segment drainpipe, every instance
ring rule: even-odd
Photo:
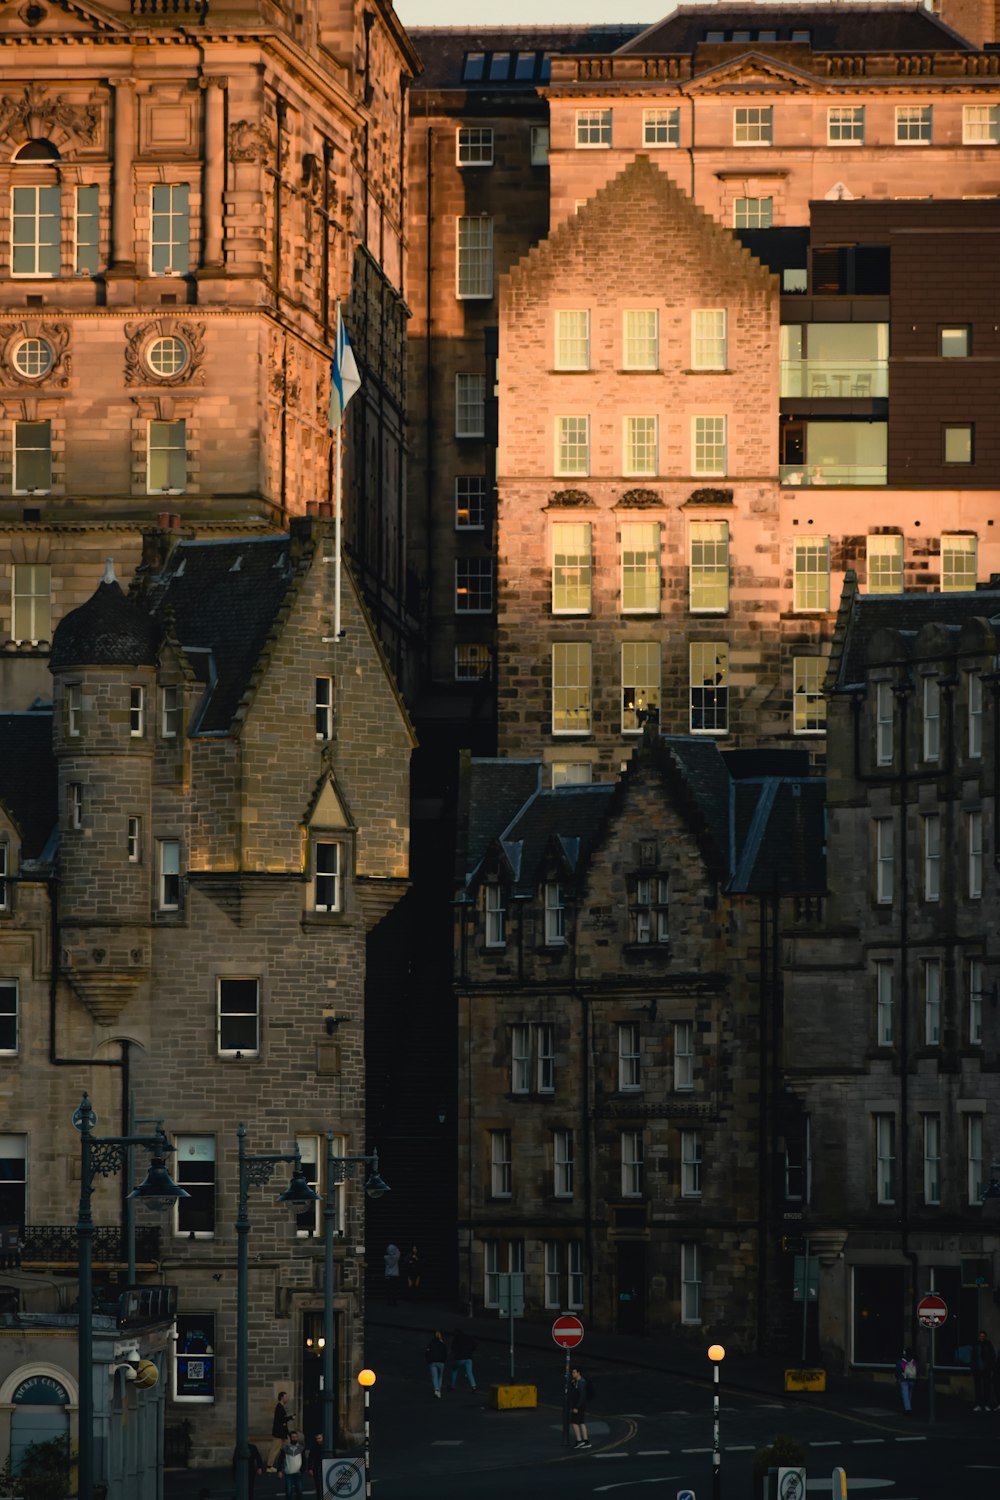
[[[433,271],[432,253],[433,195],[433,127],[428,127],[426,134],[425,270],[425,316],[426,320],[424,396],[425,456],[425,554],[427,607],[425,648],[427,673],[430,677],[434,612],[434,547],[432,531],[433,522],[435,429],[433,407],[433,378],[432,293]]]
[[[908,726],[908,701],[914,685],[906,669],[892,689],[899,706],[900,734],[900,770],[898,780],[900,791],[900,844],[901,852],[899,940],[900,944],[901,996],[900,1059],[900,1158],[901,1254],[910,1261],[913,1280],[910,1318],[911,1324],[910,1345],[915,1348],[917,1331],[916,1304],[919,1293],[919,1256],[909,1245],[909,1159],[910,1155],[909,1106],[910,995],[908,933],[909,874],[907,853],[908,815],[907,791],[909,778],[907,766]]]

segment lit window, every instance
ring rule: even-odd
[[[981,959],[969,959],[967,974],[969,1018],[968,1037],[970,1045],[981,1046],[983,1038],[982,1022],[983,1016],[983,1001],[984,967]]]
[[[100,264],[100,241],[99,188],[93,185],[81,185],[76,187],[74,239],[75,258],[74,267],[77,275],[93,275],[98,272]]]
[[[622,713],[621,727],[624,733],[640,733],[649,718],[655,725],[659,718],[661,677],[660,642],[647,642],[623,642],[621,648]]]
[[[697,1324],[701,1322],[701,1247],[695,1242],[682,1242],[680,1250],[681,1308],[681,1321],[685,1324]]]
[[[576,111],[576,147],[581,148],[610,148],[612,141],[612,109],[597,108]]]
[[[702,1142],[700,1131],[681,1131],[681,1196],[687,1198],[701,1197]]]
[[[940,541],[940,556],[941,564],[940,587],[942,592],[963,591],[974,591],[976,587],[978,563],[978,540],[976,536],[942,534]]]
[[[935,902],[940,900],[941,843],[941,818],[939,813],[922,815],[923,849],[923,893],[925,901]]]
[[[773,108],[769,105],[755,107],[735,107],[733,114],[733,140],[735,145],[770,145],[773,141]]]
[[[19,1004],[18,981],[11,979],[0,979],[0,1054],[14,1054],[18,1051],[19,1033],[18,1025],[19,1015]],[[0,1143],[5,1138],[0,1135]]]
[[[981,758],[983,741],[983,714],[982,677],[978,671],[966,672],[967,710],[967,756],[972,759]]]
[[[175,840],[157,840],[158,906],[159,911],[177,911],[180,905],[180,842]]]
[[[865,142],[865,106],[841,106],[828,108],[828,145],[859,145]]]
[[[589,475],[589,416],[562,416],[556,419],[555,474],[560,475]]]
[[[694,1027],[691,1021],[674,1022],[673,1031],[673,1087],[675,1091],[691,1091],[694,1085]]]
[[[504,947],[506,943],[506,920],[505,897],[503,889],[498,883],[488,883],[484,888],[485,938],[485,946],[495,948]]]
[[[874,965],[876,993],[876,1044],[880,1047],[891,1047],[894,1041],[894,974],[892,962],[885,960],[876,960]]]
[[[591,648],[589,643],[557,642],[552,645],[552,733],[557,734],[572,734],[589,733],[591,728]]]
[[[971,1206],[978,1206],[982,1203],[983,1193],[983,1115],[969,1113],[966,1118],[967,1182],[968,1201]]]
[[[295,1147],[299,1154],[301,1169],[307,1186],[322,1197],[320,1182],[320,1140],[315,1136],[296,1137]],[[316,1202],[306,1205],[301,1213],[295,1214],[296,1236],[310,1238],[320,1234],[322,1226],[322,1203]],[[332,1181],[328,1186],[333,1188],[335,1215],[334,1232],[338,1234],[344,1233],[345,1183]],[[344,1137],[334,1137],[334,1154],[338,1156],[346,1153],[346,1142]],[[335,1166],[333,1170],[334,1180],[339,1169]]]
[[[876,1201],[880,1204],[892,1204],[895,1200],[895,1117],[889,1114],[875,1114],[874,1120],[876,1179]]]
[[[967,358],[971,352],[971,330],[969,325],[957,325],[940,328],[940,353],[942,357],[951,358]]]
[[[622,613],[658,613],[660,604],[660,530],[658,522],[648,523],[624,523],[621,527],[620,539],[622,576],[621,583]]]
[[[828,611],[830,606],[830,559],[829,538],[818,537],[803,541],[796,541],[794,549],[794,607],[796,611]]]
[[[161,693],[161,737],[165,739],[177,738],[182,728],[183,697],[181,687],[174,685],[163,686]]]
[[[643,110],[643,145],[651,147],[675,147],[679,144],[680,124],[680,109],[675,108],[655,108]]]
[[[589,785],[592,781],[592,767],[589,761],[552,761],[551,766],[551,784],[553,788],[565,785]]]
[[[126,843],[128,863],[141,863],[142,842],[141,829],[141,818],[136,815],[127,817]]]
[[[941,1035],[941,961],[938,957],[923,960],[924,1002],[924,1045],[932,1046],[940,1044]]]
[[[698,370],[725,370],[727,363],[727,314],[725,309],[697,309],[691,313],[691,352],[692,368]]]
[[[11,273],[14,277],[37,278],[55,278],[60,274],[60,190],[58,186],[16,186],[11,189]]]
[[[878,818],[874,820],[875,836],[876,878],[876,903],[882,905],[892,905],[894,898],[894,831],[892,818]]]
[[[510,1130],[491,1130],[489,1134],[490,1144],[491,1195],[495,1198],[511,1198],[512,1188],[511,1135]]]
[[[215,1231],[216,1148],[214,1136],[198,1136],[177,1134],[175,1145],[176,1184],[188,1193],[188,1197],[177,1201],[174,1212],[174,1234],[198,1238],[211,1237]]]
[[[623,1197],[641,1197],[644,1189],[644,1139],[642,1130],[632,1130],[622,1131],[620,1142],[621,1192]]]
[[[867,585],[869,593],[888,594],[902,593],[903,588],[903,537],[895,535],[869,535],[866,540],[867,554]]]
[[[337,841],[316,841],[314,856],[313,909],[318,912],[334,913],[342,909],[341,875],[341,846]]]
[[[697,416],[692,419],[692,474],[698,476],[725,476],[727,469],[727,420],[725,416]]]
[[[908,105],[896,105],[895,118],[896,123],[895,136],[896,144],[924,144],[932,142],[932,106]]]
[[[826,726],[826,704],[822,690],[826,667],[825,659],[818,657],[794,657],[793,662],[793,729],[795,734],[807,734],[822,733]]]
[[[78,737],[81,732],[82,710],[82,685],[78,683],[69,683],[66,687],[67,731],[69,737]]]
[[[993,145],[1000,141],[1000,105],[964,105],[963,110],[963,144]]]
[[[459,682],[482,681],[491,677],[491,651],[487,644],[469,644],[456,645],[454,657],[454,681]]]
[[[617,1086],[619,1091],[636,1091],[640,1089],[641,1083],[640,1073],[641,1061],[639,1025],[631,1022],[619,1024],[617,1028],[618,1046],[618,1077]]]
[[[189,184],[154,184],[151,189],[150,269],[153,276],[184,276],[190,270],[190,235]]]
[[[228,977],[217,980],[217,1005],[218,1051],[220,1055],[238,1057],[258,1056],[260,1040],[260,982],[258,978]]]
[[[547,882],[544,887],[544,940],[546,945],[553,946],[565,945],[566,940],[565,925],[565,909],[562,889],[558,882]]]
[[[455,563],[455,613],[489,613],[492,608],[493,563],[491,559],[474,558],[470,559],[457,559]]]
[[[945,464],[972,464],[974,456],[974,427],[970,424],[946,424],[943,428],[943,460]]]
[[[145,689],[141,686],[131,686],[129,690],[129,728],[130,736],[139,738],[145,735]]]
[[[592,592],[591,527],[589,523],[555,523],[551,529],[552,551],[552,611],[557,614],[587,613],[591,607]]]
[[[52,483],[52,449],[51,422],[47,420],[37,421],[15,421],[13,445],[13,491],[17,494],[49,493]]]
[[[457,247],[457,281],[456,296],[461,299],[488,299],[493,297],[493,219],[487,216],[459,217],[456,224]]]
[[[13,637],[19,645],[35,644],[52,638],[52,573],[47,562],[14,562],[12,583]]]
[[[184,419],[169,421],[150,421],[147,426],[147,493],[183,493],[186,488],[187,476],[186,423]]]
[[[623,368],[631,370],[656,370],[659,365],[658,330],[658,309],[633,309],[623,312]]]
[[[940,1172],[941,1160],[941,1118],[939,1114],[925,1114],[923,1118],[923,1193],[924,1203],[928,1206],[938,1206],[940,1202],[941,1176]]]
[[[553,1132],[554,1197],[569,1198],[573,1196],[574,1184],[573,1132],[569,1130],[557,1130]]]
[[[690,563],[689,580],[690,608],[692,612],[725,612],[729,606],[729,529],[727,521],[692,523],[690,529]]]
[[[718,641],[690,642],[689,651],[690,728],[693,733],[728,733],[728,644]]]
[[[494,136],[492,127],[459,127],[456,139],[456,161],[461,166],[491,166],[493,162],[493,150]]]
[[[485,478],[481,475],[458,475],[455,479],[455,530],[467,529],[482,530],[485,523]]]
[[[590,366],[590,311],[585,310],[556,310],[555,315],[555,368],[562,370],[588,370]]]
[[[770,228],[773,223],[773,197],[739,197],[734,200],[734,227],[747,229]]]
[[[892,683],[881,681],[876,684],[876,764],[880,766],[892,766],[894,759],[895,746],[894,725],[894,696]]]
[[[644,416],[626,416],[623,420],[623,473],[630,476],[655,476],[658,470],[658,418],[654,415]]]
[[[982,895],[983,865],[983,820],[981,811],[971,811],[966,814],[968,887],[968,895],[970,899],[979,899]]]
[[[669,879],[659,876],[635,878],[631,914],[631,940],[639,945],[667,944],[669,940]]]

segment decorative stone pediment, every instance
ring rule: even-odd
[[[691,492],[684,504],[686,506],[732,506],[734,502],[734,494],[732,488],[702,487]]]
[[[173,316],[165,316],[138,323],[126,324],[125,385],[159,386],[202,385],[205,379],[204,363],[205,353],[204,341],[205,325]],[[150,362],[149,355],[156,342],[165,339],[179,340],[184,347],[185,357],[183,364],[173,371]]]
[[[547,503],[551,507],[592,507],[594,502],[588,493],[578,489],[569,489],[552,492]]]
[[[47,85],[33,82],[20,91],[0,95],[0,139],[12,152],[29,140],[47,139],[63,155],[73,156],[74,150],[99,147],[103,141],[107,101],[103,95],[93,94],[86,98],[74,98],[64,93],[53,93]]]
[[[0,34],[6,35],[26,32],[45,35],[51,34],[96,33],[122,34],[127,29],[105,11],[67,0],[19,0],[10,0],[0,6]]]
[[[692,82],[692,88],[702,92],[725,92],[731,89],[747,90],[757,88],[779,92],[816,92],[818,86],[816,80],[800,71],[759,53],[751,52],[734,60],[699,74]]]
[[[643,509],[663,506],[664,502],[662,495],[656,491],[644,488],[634,488],[623,493],[617,503],[619,508],[630,509]]]
[[[4,384],[33,387],[67,387],[71,372],[71,358],[68,352],[70,325],[25,319],[19,322],[0,324],[0,362]],[[31,369],[18,354],[26,340],[42,340],[48,347],[50,362],[46,369],[40,362],[37,367],[38,373],[31,373]]]

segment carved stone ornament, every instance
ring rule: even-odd
[[[570,507],[593,506],[594,502],[589,494],[581,490],[573,489],[567,489],[554,492],[550,495],[548,505],[554,507]]]
[[[692,491],[685,504],[690,505],[731,506],[734,502],[733,490],[728,488],[704,487]]]
[[[103,116],[103,100],[93,97],[86,104],[72,103],[62,95],[49,93],[47,86],[35,83],[27,85],[21,94],[5,94],[0,97],[0,137],[15,146],[34,139],[46,139],[59,148],[72,139],[85,146],[93,146],[98,138]]]
[[[3,383],[34,387],[40,386],[62,388],[68,385],[71,372],[71,357],[68,351],[70,328],[67,324],[24,320],[17,323],[0,323],[0,336]],[[51,359],[46,368],[39,368],[37,373],[27,373],[23,360],[15,360],[16,353],[26,340],[41,340],[48,346]]]
[[[205,356],[204,337],[205,325],[173,316],[164,316],[139,323],[125,324],[125,386],[175,387],[183,385],[203,385],[205,380],[204,362]],[[148,358],[151,347],[159,339],[177,339],[185,346],[186,358],[180,368],[171,373],[150,364]]]
[[[617,505],[623,508],[642,508],[661,507],[664,503],[662,496],[653,490],[642,488],[634,488],[623,493]]]
[[[240,120],[231,125],[229,129],[229,156],[231,161],[255,163],[270,153],[271,143],[270,131],[265,123]]]

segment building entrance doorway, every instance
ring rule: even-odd
[[[624,1334],[641,1334],[645,1332],[646,1316],[646,1271],[647,1249],[645,1243],[624,1241],[617,1244],[616,1261],[616,1277],[617,1331]]]
[[[303,1434],[308,1446],[323,1429],[323,1372],[324,1352],[323,1311],[305,1312],[303,1319],[303,1337],[301,1365],[301,1418]],[[338,1445],[340,1422],[338,1369],[339,1365],[340,1314],[334,1313],[334,1399],[335,1423],[334,1442]]]

